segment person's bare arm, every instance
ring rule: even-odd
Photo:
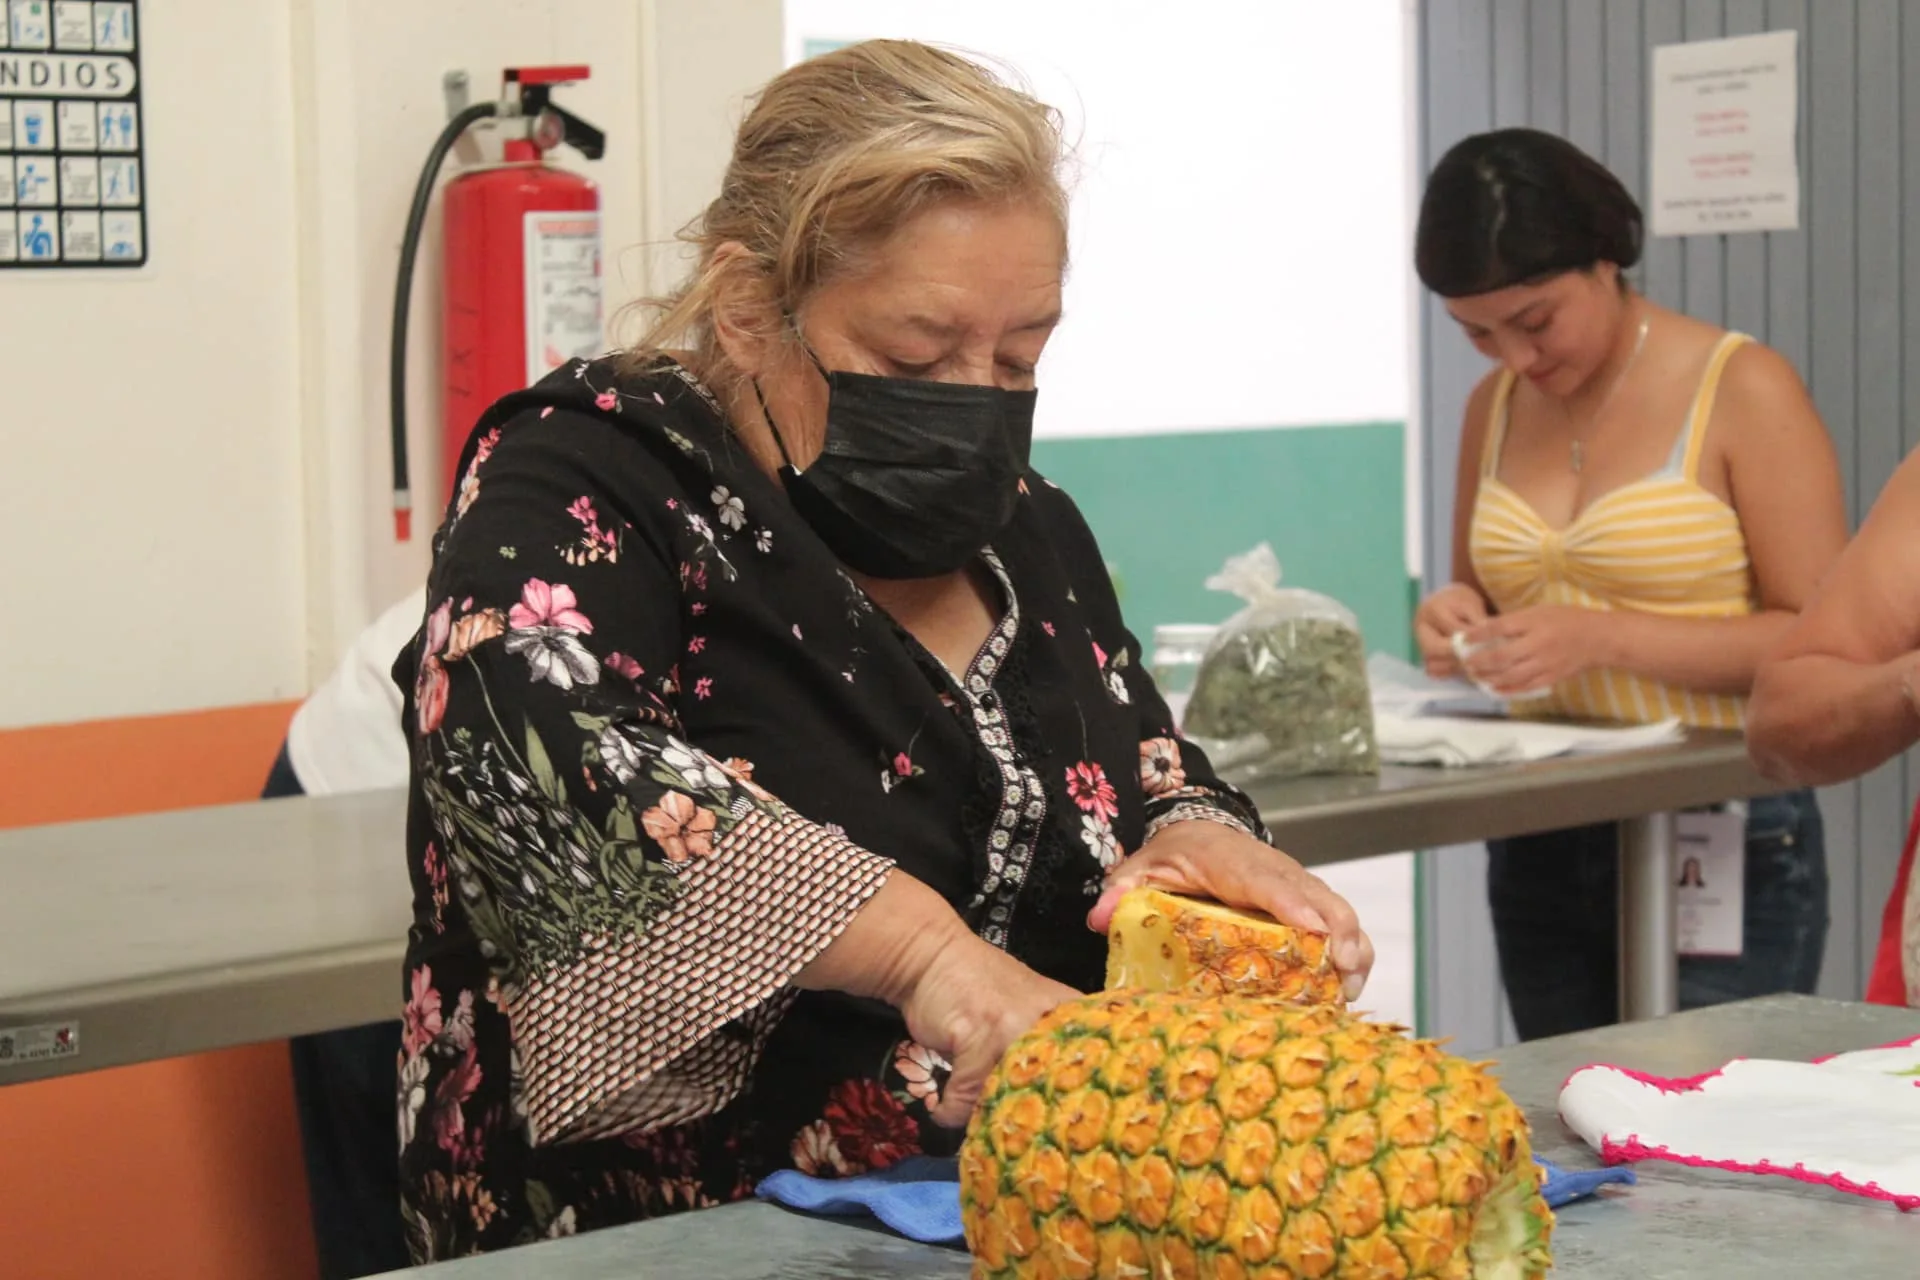
[[[1920,662],[1920,489],[1920,453],[1914,453],[1897,468],[1853,542],[1841,556],[1811,602],[1760,669],[1749,710],[1748,746],[1757,766],[1773,777],[1814,785],[1838,782],[1863,774],[1920,739],[1920,716],[1912,702],[1908,684]]]
[[[975,934],[937,891],[895,868],[879,891],[852,917],[840,935],[796,975],[793,985],[804,990],[834,990],[880,999],[901,1011],[915,1040],[948,1059],[953,1068],[950,1082],[931,1110],[932,1119],[954,1128],[965,1125],[990,1073],[1014,1039],[1047,1009],[1080,993],[1039,974]]]

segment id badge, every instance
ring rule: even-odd
[[[1684,812],[1677,815],[1674,876],[1677,886],[1677,930],[1679,954],[1686,956],[1737,958],[1743,951],[1745,840],[1746,817],[1743,806],[1732,812]]]

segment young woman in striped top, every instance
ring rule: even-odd
[[[1514,701],[1516,713],[1641,723],[1676,718],[1695,728],[1740,729],[1759,660],[1797,614],[1847,537],[1835,450],[1798,377],[1785,359],[1755,341],[1658,306],[1635,291],[1623,274],[1640,260],[1642,212],[1613,174],[1563,139],[1527,129],[1469,137],[1440,160],[1424,193],[1417,236],[1417,271],[1480,352],[1496,363],[1466,404],[1454,521],[1453,580],[1421,604],[1415,628],[1430,673],[1468,674]],[[1613,829],[1603,825],[1489,843],[1489,891],[1504,982],[1517,1029],[1528,1040],[1615,1021],[1617,853]],[[1748,810],[1742,954],[1681,961],[1683,1007],[1816,985],[1828,922],[1822,819],[1810,791],[1753,801]]]

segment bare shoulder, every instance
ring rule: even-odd
[[[1477,461],[1481,446],[1488,430],[1495,402],[1504,377],[1504,370],[1497,365],[1482,377],[1470,393],[1464,409],[1461,438],[1462,461],[1470,457]]]
[[[1781,449],[1793,450],[1797,458],[1832,453],[1832,442],[1805,385],[1794,365],[1777,351],[1756,341],[1743,344],[1729,357],[1721,379],[1713,414],[1715,422],[1729,428],[1715,433],[1733,463],[1777,458]]]
[[[1804,382],[1791,362],[1775,349],[1757,341],[1748,341],[1739,346],[1728,359],[1722,376],[1719,394],[1722,401],[1732,408],[1771,409],[1811,407]]]

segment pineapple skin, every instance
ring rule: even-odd
[[[1539,1280],[1550,1266],[1551,1214],[1541,1199],[1524,1116],[1484,1067],[1331,1006],[1306,1008],[1281,997],[1188,991],[1111,991],[1068,1002],[1046,1015],[1010,1050],[990,1080],[959,1155],[963,1218],[976,1280],[1068,1280],[1079,1277],[1305,1280],[1469,1280],[1479,1274],[1510,1280]]]

